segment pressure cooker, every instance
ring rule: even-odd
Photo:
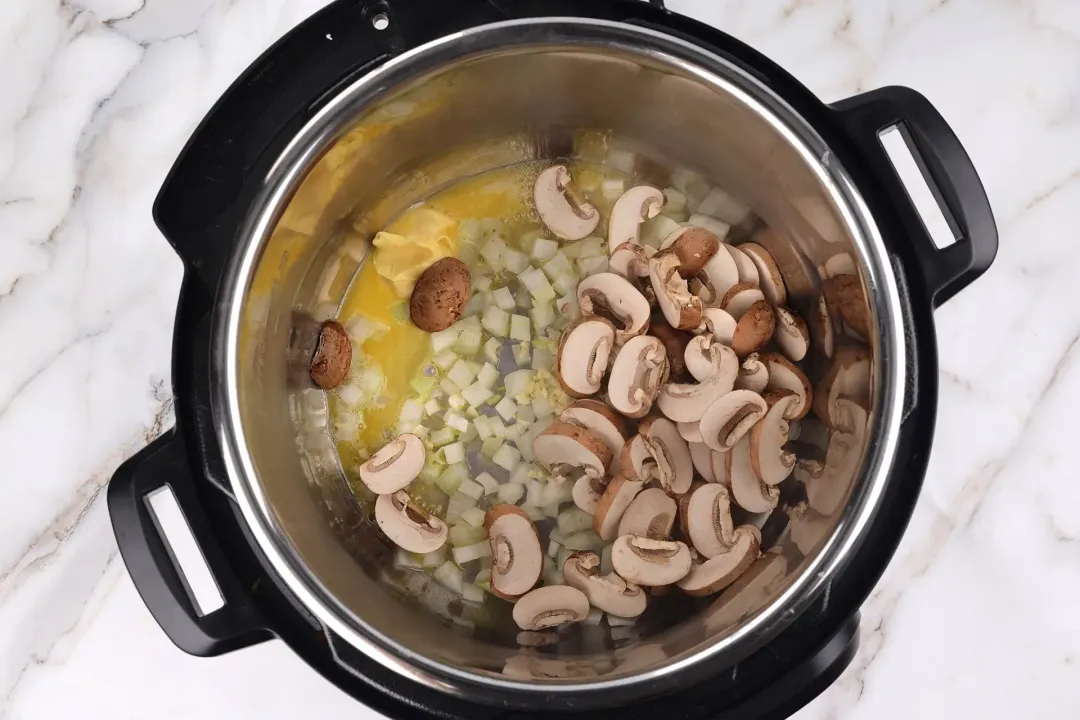
[[[911,89],[887,86],[827,106],[763,55],[718,30],[651,4],[629,0],[337,0],[279,40],[236,80],[203,120],[175,163],[153,206],[155,222],[185,264],[174,334],[172,375],[177,426],[120,466],[109,484],[108,505],[124,562],[147,607],[174,644],[193,655],[213,656],[272,640],[287,644],[305,662],[358,701],[392,717],[485,718],[719,718],[786,717],[825,689],[850,662],[858,646],[859,609],[893,555],[918,497],[934,435],[938,379],[933,311],[989,268],[997,249],[996,225],[976,171],[954,133],[926,99]],[[330,438],[307,421],[305,364],[318,305],[335,299],[323,281],[328,269],[355,268],[365,259],[340,238],[345,217],[389,218],[449,182],[500,166],[508,136],[523,158],[560,158],[568,131],[603,127],[636,149],[638,157],[692,168],[734,196],[773,228],[769,245],[795,298],[817,296],[824,258],[845,254],[860,280],[868,319],[869,383],[863,443],[832,504],[803,513],[777,513],[762,529],[764,555],[714,602],[614,638],[571,632],[551,647],[535,647],[489,629],[468,628],[404,598],[407,582],[394,572],[392,551],[344,485]],[[147,499],[166,486],[172,491],[225,603],[201,613]],[[935,245],[879,138],[888,129],[900,130],[953,230],[955,243]]]

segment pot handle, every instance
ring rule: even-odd
[[[910,237],[929,290],[931,303],[937,308],[980,276],[992,264],[998,248],[998,233],[990,204],[974,166],[956,135],[933,105],[920,93],[906,87],[890,86],[852,97],[834,104],[850,136],[884,184],[887,197],[896,209],[906,234]],[[920,170],[953,232],[956,243],[941,249],[936,247],[881,141],[879,134],[893,126],[900,130]]]
[[[215,656],[255,644],[271,638],[259,611],[228,565],[198,501],[184,442],[174,427],[117,468],[108,486],[107,501],[112,525],[124,563],[143,601],[166,634],[181,649],[195,656]],[[166,488],[171,491],[224,604],[204,615],[198,610],[188,583],[150,505],[150,497]]]

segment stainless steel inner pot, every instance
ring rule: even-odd
[[[896,283],[870,211],[822,140],[802,118],[756,79],[702,48],[657,32],[617,23],[555,18],[489,25],[452,35],[398,57],[343,89],[296,137],[275,165],[251,211],[220,290],[215,337],[215,412],[223,451],[240,508],[268,559],[292,591],[333,634],[402,675],[448,693],[475,693],[478,686],[529,693],[572,693],[663,687],[707,660],[716,672],[735,663],[788,626],[859,543],[878,505],[894,455],[904,383],[904,342]],[[326,402],[305,377],[315,322],[331,315],[365,255],[367,239],[398,212],[458,179],[524,159],[560,156],[573,129],[604,129],[646,164],[695,168],[751,208],[773,231],[764,241],[781,263],[796,306],[817,298],[820,263],[839,252],[850,253],[862,277],[873,320],[871,396],[864,448],[855,448],[848,486],[840,488],[835,506],[805,511],[737,584],[701,605],[694,615],[670,615],[621,632],[579,626],[565,632],[575,640],[537,649],[519,645],[515,634],[426,589],[392,565],[393,552],[348,494],[324,419]]]

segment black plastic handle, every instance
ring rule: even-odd
[[[271,638],[259,611],[245,589],[241,588],[215,540],[197,498],[184,442],[174,429],[156,440],[120,466],[109,483],[107,501],[115,536],[126,567],[142,599],[167,636],[181,649],[195,656],[214,656],[255,644]],[[190,598],[185,579],[179,573],[170,549],[160,533],[148,504],[148,495],[166,486],[171,489],[224,599],[223,607],[200,617]]]
[[[884,184],[887,196],[898,214],[906,232],[912,241],[935,307],[939,306],[976,279],[989,268],[997,252],[998,234],[990,204],[974,166],[956,135],[933,105],[920,93],[905,87],[893,86],[871,91],[834,104],[850,136]],[[879,133],[895,125],[902,132],[923,175],[957,237],[957,243],[942,249],[935,246],[880,140]]]

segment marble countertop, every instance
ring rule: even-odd
[[[7,0],[0,4],[0,512],[0,718],[159,718],[343,716],[375,718],[274,642],[216,659],[193,659],[173,647],[144,608],[117,553],[102,492],[118,463],[172,424],[169,379],[172,322],[181,276],[180,263],[151,223],[150,206],[165,173],[196,124],[229,82],[276,38],[323,4],[324,0]],[[835,685],[798,714],[798,718],[1042,717],[1080,707],[1080,476],[1069,456],[1079,425],[1068,411],[1080,397],[1080,308],[1073,307],[1080,271],[1076,208],[1080,206],[1080,5],[1070,0],[671,0],[668,5],[742,38],[785,66],[828,102],[889,83],[915,87],[936,105],[965,143],[987,188],[1001,231],[1001,250],[991,271],[937,313],[942,385],[937,437],[922,497],[900,550],[863,609],[862,648]]]

